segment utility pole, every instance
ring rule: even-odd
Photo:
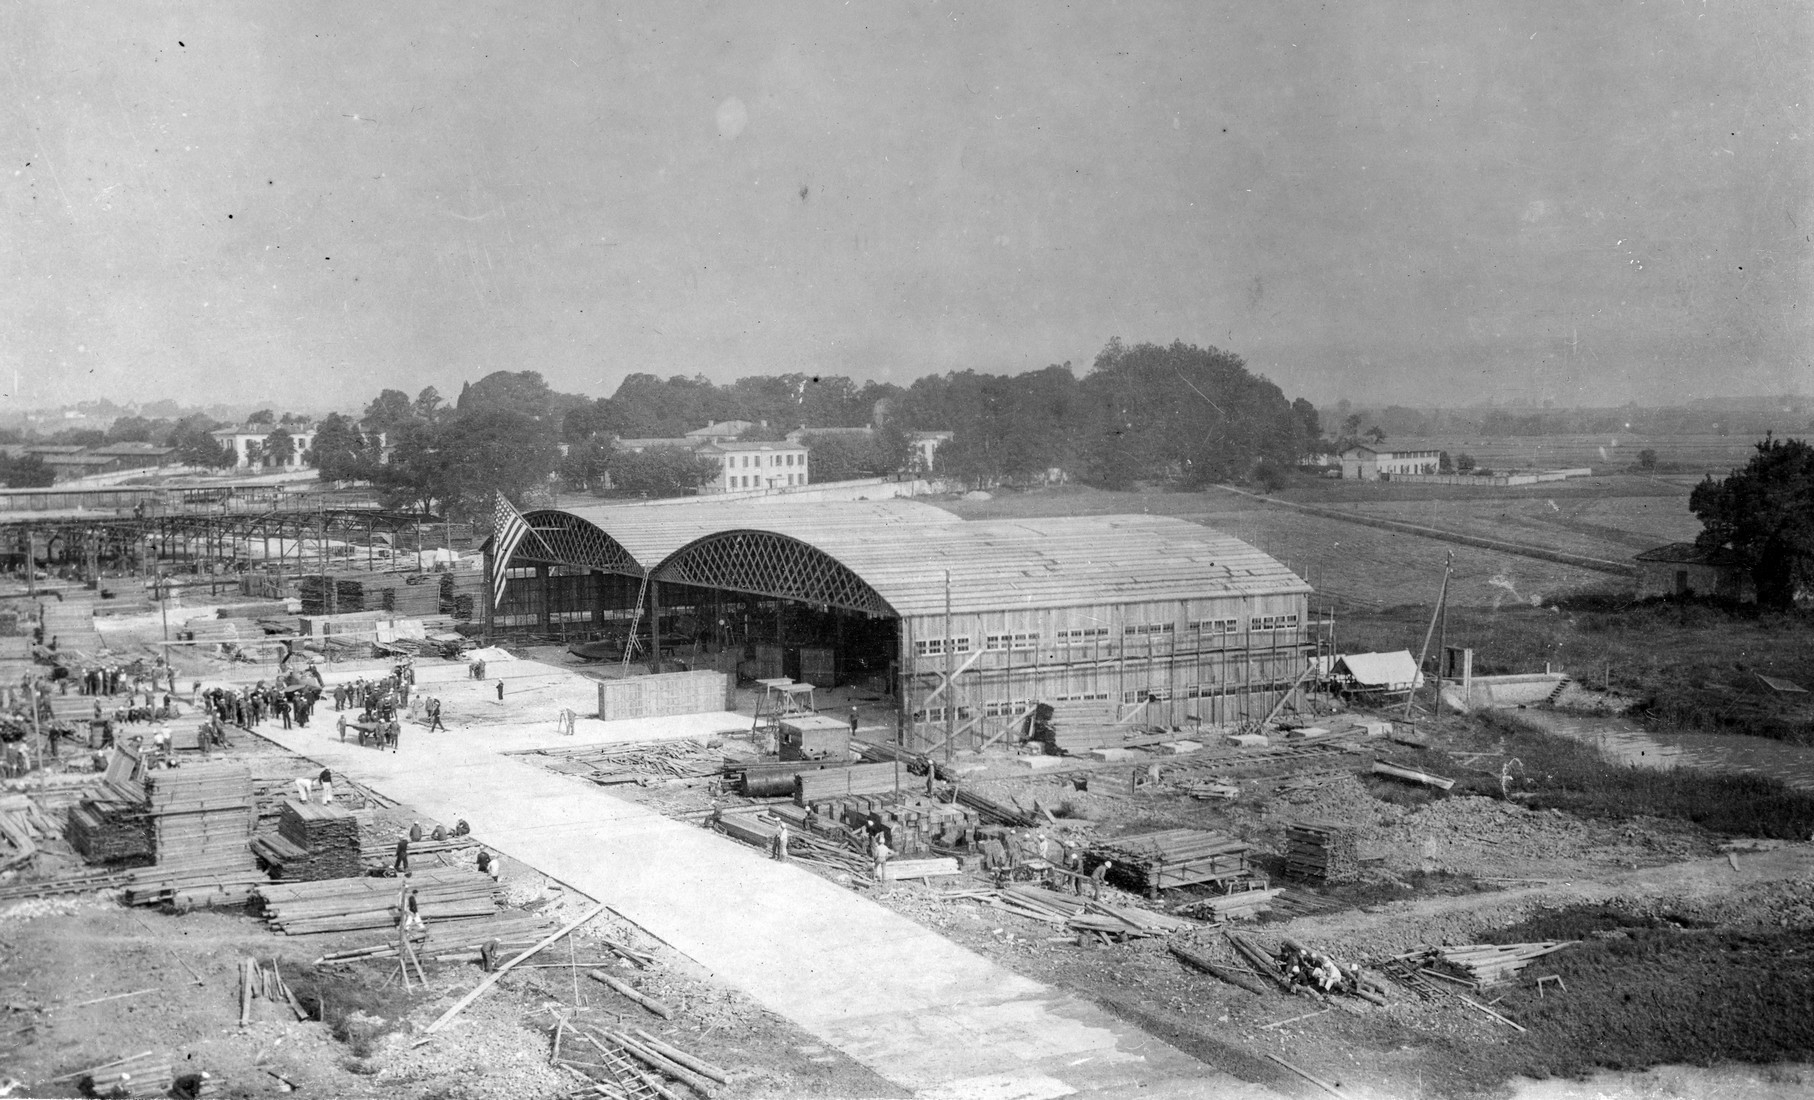
[[[1415,700],[1415,675],[1420,675],[1427,659],[1429,646],[1446,603],[1446,596],[1451,577],[1454,555],[1452,550],[1447,554],[1443,579],[1437,603],[1433,611],[1432,618],[1421,647],[1411,686],[1408,692],[1404,715],[1409,720]],[[1438,677],[1437,691],[1438,707],[1440,709],[1440,677]]]
[[[955,685],[954,640],[952,625],[950,570],[944,570],[945,617],[944,646],[946,661],[946,690],[947,736],[944,743],[945,759],[948,766],[952,763],[953,748],[952,744],[956,733],[957,690]]]

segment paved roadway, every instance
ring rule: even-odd
[[[502,754],[536,747],[692,735],[742,726],[749,718],[727,713],[616,724],[582,720],[579,738],[556,736],[552,714],[531,722],[511,722],[524,699],[497,704],[491,685],[453,681],[421,685],[433,694],[456,697],[458,711],[474,720],[433,736],[408,723],[396,754],[337,740],[330,705],[309,730],[260,729],[261,735],[445,823],[464,817],[482,842],[612,909],[768,1007],[890,1080],[929,1100],[1030,1100],[1071,1095],[1173,1097],[1261,1097],[1275,1094],[1220,1073],[1084,1001],[1009,971],[809,871],[772,861],[714,832],[678,823],[593,785]],[[551,673],[564,680],[573,674],[529,662],[499,663],[487,671],[523,688]],[[486,703],[498,708],[490,722],[477,724]]]

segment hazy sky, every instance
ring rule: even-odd
[[[446,392],[495,369],[539,369],[558,389],[607,395],[630,370],[712,377],[796,370],[905,381],[934,370],[1020,371],[1070,359],[1082,370],[1107,340],[1208,343],[1239,353],[1293,396],[1425,403],[1486,397],[1656,402],[1749,391],[1814,390],[1809,129],[1814,9],[1809,3],[1535,0],[1330,3],[820,3],[174,4],[50,2],[0,5],[0,146],[0,408],[96,397],[358,406],[383,386]]]

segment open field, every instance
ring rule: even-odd
[[[1473,502],[1446,500],[1358,503],[1333,506],[1368,516],[1396,520],[1563,551],[1618,560],[1672,541],[1692,541],[1700,525],[1688,509],[1685,494],[1649,496],[1534,495],[1520,498]]]
[[[1168,514],[1198,522],[1246,541],[1280,559],[1316,588],[1319,597],[1346,608],[1375,609],[1433,602],[1449,552],[1456,554],[1450,599],[1457,605],[1496,608],[1509,604],[1547,601],[1580,589],[1627,582],[1598,571],[1505,552],[1455,545],[1434,537],[1375,528],[1270,505],[1252,497],[1213,489],[1201,493],[1115,492],[1069,487],[1021,493],[1003,492],[986,501],[942,500],[937,503],[967,518],[1134,513]],[[1379,505],[1405,511],[1381,516],[1554,550],[1567,550],[1623,562],[1636,552],[1636,543],[1654,547],[1649,534],[1612,531],[1626,540],[1623,546],[1597,529],[1591,536],[1531,520],[1515,526],[1501,516],[1541,517],[1552,512],[1550,497],[1503,489],[1480,495],[1470,488],[1424,505]],[[1618,479],[1614,486],[1594,485],[1557,499],[1558,505],[1593,518],[1574,521],[1588,527],[1626,522],[1657,525],[1680,497],[1646,479]],[[1397,494],[1413,487],[1378,485]],[[1574,536],[1564,545],[1555,530]],[[1348,482],[1354,491],[1376,487]],[[1313,483],[1305,495],[1323,495]],[[1348,500],[1365,499],[1363,494],[1350,491]],[[1295,488],[1279,495],[1294,500]]]
[[[1473,456],[1482,467],[1496,469],[1593,467],[1601,470],[1620,469],[1637,464],[1640,450],[1655,450],[1659,464],[1671,464],[1720,474],[1747,461],[1752,452],[1753,438],[1743,435],[1722,436],[1717,434],[1650,435],[1622,432],[1618,433],[1539,436],[1483,436],[1475,434],[1453,434],[1422,437],[1389,437],[1382,447],[1388,449],[1446,450],[1453,456],[1465,453]]]

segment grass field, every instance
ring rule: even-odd
[[[1432,449],[1473,456],[1482,467],[1494,469],[1593,467],[1602,470],[1624,468],[1638,463],[1640,450],[1655,450],[1658,462],[1721,474],[1746,462],[1752,453],[1753,438],[1739,435],[1722,436],[1712,433],[1688,435],[1646,435],[1622,432],[1599,435],[1571,435],[1490,437],[1458,434],[1411,438],[1387,438],[1384,449]]]

